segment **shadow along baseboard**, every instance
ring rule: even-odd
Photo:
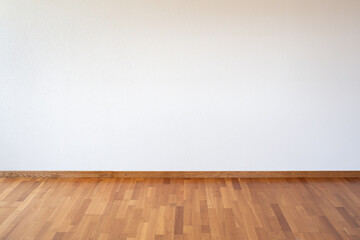
[[[56,178],[64,178],[68,177],[81,178],[159,178],[320,178],[343,177],[360,177],[360,171],[0,171],[0,177],[33,177]]]

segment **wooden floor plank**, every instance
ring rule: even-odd
[[[59,179],[37,178],[0,178],[0,240],[40,239],[97,239],[102,240],[121,239],[126,240],[135,239],[158,240],[216,239],[285,240],[291,239],[306,240],[360,239],[360,178],[321,178],[261,179],[229,178],[225,179],[177,178],[69,178]]]

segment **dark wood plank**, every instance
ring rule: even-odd
[[[184,207],[182,206],[176,206],[175,219],[174,234],[176,235],[183,234],[183,224],[184,218],[183,220],[184,212]]]
[[[241,190],[241,186],[238,179],[236,178],[232,178],[231,181],[232,179],[232,184],[234,189],[237,190]]]
[[[348,213],[344,207],[338,207],[336,208],[343,217],[348,223],[351,227],[359,227],[359,225],[353,217]]]
[[[278,204],[271,204],[271,208],[272,208],[280,225],[282,230],[285,232],[290,232],[292,231],[288,223],[283,214],[283,213]]]

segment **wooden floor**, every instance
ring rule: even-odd
[[[60,179],[42,178],[0,178],[0,239],[14,240],[27,239],[102,239],[154,239],[159,240],[200,239],[255,239],[273,240],[290,239],[304,239],[308,240],[319,239],[329,240],[338,239],[360,239],[360,178],[304,179],[137,179],[132,178],[88,179],[64,178]]]

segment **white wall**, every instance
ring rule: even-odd
[[[0,170],[287,170],[360,170],[360,0],[108,0],[0,0]]]

